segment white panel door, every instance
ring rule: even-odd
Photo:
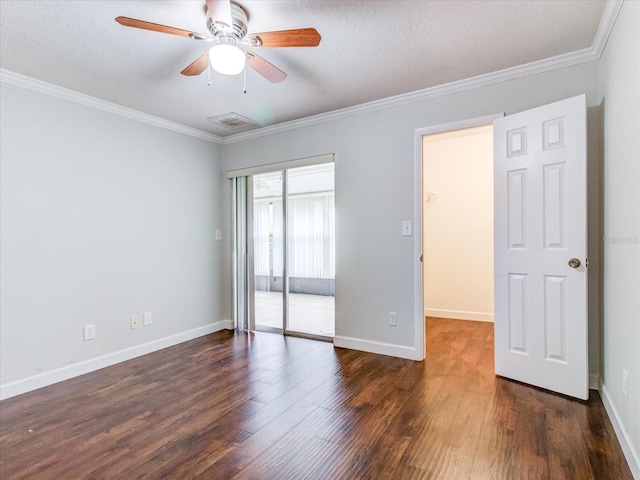
[[[495,371],[499,375],[582,399],[588,399],[587,301],[586,242],[586,112],[585,95],[576,97],[494,120],[495,199]]]

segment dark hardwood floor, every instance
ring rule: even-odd
[[[428,359],[422,363],[337,348],[327,343],[263,333],[240,335],[224,331],[0,402],[0,478],[5,479],[303,479],[611,479],[633,479],[597,392],[585,403],[493,376],[493,324],[428,318]]]

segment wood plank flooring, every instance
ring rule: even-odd
[[[493,375],[493,324],[428,318],[427,361],[417,362],[337,348],[327,343],[263,333],[240,335],[223,331],[23,395],[0,402],[0,478],[7,479],[346,479],[519,479],[622,480],[633,479],[596,391],[587,402],[576,401]]]

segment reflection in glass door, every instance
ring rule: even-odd
[[[333,337],[335,332],[335,219],[334,164],[328,163],[261,174],[253,176],[253,285],[254,299],[252,309],[255,329],[327,338]]]
[[[254,319],[255,329],[265,331],[282,331],[284,314],[283,301],[284,242],[283,201],[284,171],[278,171],[253,176],[253,247],[254,269]]]
[[[287,170],[287,241],[288,331],[306,334],[333,337],[335,333],[335,219],[334,163],[302,167]]]

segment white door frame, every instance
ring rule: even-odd
[[[496,119],[504,116],[504,112],[489,115],[422,128],[414,130],[414,210],[413,214],[414,222],[414,269],[414,307],[415,329],[414,360],[424,360],[426,354],[425,325],[423,292],[423,264],[421,260],[423,243],[423,213],[422,209],[423,203],[422,185],[423,171],[422,159],[423,161],[422,142],[423,136],[438,133],[491,124]]]

